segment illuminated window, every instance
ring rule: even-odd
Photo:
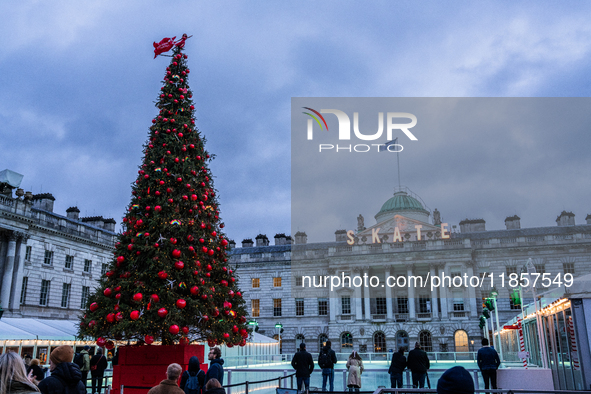
[[[259,317],[260,315],[260,300],[258,299],[252,299],[251,302],[251,317]]]
[[[282,285],[282,278],[280,277],[274,277],[273,280],[273,287],[281,287]]]
[[[346,349],[352,349],[353,347],[353,339],[352,335],[348,332],[344,332],[341,336],[341,350]]]
[[[374,351],[375,353],[386,352],[386,338],[384,333],[382,332],[376,332],[374,335]]]
[[[258,278],[252,278],[252,288],[259,288],[260,286],[260,279]]]
[[[273,299],[273,315],[274,317],[278,317],[282,316],[282,300],[280,299]]]
[[[419,342],[422,348],[425,352],[431,352],[432,350],[432,340],[431,333],[428,331],[421,331],[419,335]]]
[[[457,330],[454,335],[455,349],[456,352],[469,352],[468,337],[466,331],[462,330]]]

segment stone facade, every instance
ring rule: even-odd
[[[553,280],[557,274],[571,273],[577,277],[591,272],[591,227],[588,216],[586,224],[575,224],[573,213],[564,212],[557,218],[557,226],[522,229],[517,215],[506,219],[506,229],[486,231],[484,219],[466,219],[459,223],[462,232],[443,234],[438,211],[435,220],[404,192],[398,191],[376,216],[378,223],[366,229],[362,217],[355,231],[336,230],[334,243],[308,243],[305,232],[296,233],[295,242],[283,243],[284,234],[275,237],[275,245],[254,247],[251,241],[231,251],[230,263],[234,266],[252,318],[256,319],[262,334],[278,338],[277,322],[283,324],[282,347],[284,353],[294,353],[300,341],[306,341],[308,351],[317,352],[321,342],[331,339],[335,351],[350,352],[352,348],[361,352],[382,352],[419,341],[430,351],[477,351],[483,334],[478,319],[482,311],[483,297],[488,297],[492,289],[489,281],[484,280],[482,286],[451,288],[409,287],[341,288],[331,292],[324,288],[301,288],[304,276],[342,275],[377,276],[382,284],[388,276],[419,276],[423,278],[445,275],[453,278],[464,275],[480,277],[493,274],[498,292],[497,307],[500,322],[507,321],[520,312],[519,306],[512,303],[510,286],[500,287],[499,275],[519,274],[530,257],[538,272],[551,274]],[[546,290],[540,281],[537,285],[538,294]],[[527,294],[523,302],[531,301]],[[443,229],[452,229],[448,223]],[[416,227],[422,229],[419,236]]]
[[[86,218],[78,218],[79,210],[75,207],[69,208],[66,217],[53,212],[54,197],[48,193],[33,196],[30,192],[22,198],[23,193],[18,193],[16,198],[12,196],[12,188],[4,186],[0,194],[0,304],[4,310],[4,317],[18,317],[64,319],[75,319],[84,307],[85,302],[84,298],[94,291],[99,279],[113,255],[116,238],[114,220],[100,217]]]

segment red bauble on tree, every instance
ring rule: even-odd
[[[179,332],[179,326],[177,325],[171,325],[169,328],[169,332],[174,335],[177,335]]]

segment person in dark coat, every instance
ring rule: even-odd
[[[226,392],[223,388],[218,380],[214,378],[211,378],[207,383],[204,390],[204,394],[226,394]]]
[[[403,372],[407,366],[407,362],[404,353],[404,347],[400,347],[397,352],[393,354],[391,362],[388,372],[390,374],[391,388],[403,388]]]
[[[412,378],[413,388],[424,388],[427,371],[430,367],[430,363],[426,352],[421,349],[419,342],[415,342],[415,349],[411,350],[408,355],[407,363],[407,367],[411,370]]]
[[[36,385],[37,384],[42,380],[43,380],[45,376],[45,372],[40,366],[40,360],[38,359],[32,359],[31,362],[30,367],[30,371],[32,371],[32,376],[33,376],[35,380],[33,381]]]
[[[200,361],[197,356],[192,356],[189,361],[188,370],[184,371],[181,377],[181,381],[179,387],[183,390],[185,390],[185,386],[189,376],[198,376],[199,385],[203,390],[205,387],[205,379],[206,377],[204,372],[200,368]]]
[[[103,353],[102,348],[98,348],[96,354],[92,357],[90,361],[91,382],[92,394],[96,393],[101,394],[102,386],[103,384],[104,372],[107,367],[107,360]]]
[[[311,354],[306,351],[306,345],[302,342],[300,345],[300,349],[294,356],[291,363],[292,367],[296,370],[296,374],[297,386],[298,391],[301,389],[302,383],[305,385],[305,390],[307,394],[309,392],[310,378],[311,373],[314,369],[314,363]]]
[[[334,366],[337,362],[336,353],[331,348],[331,341],[326,341],[326,344],[319,355],[319,362],[322,354],[327,354],[328,364],[322,367],[322,391],[327,391],[327,379],[329,382],[329,387],[331,392],[335,391],[334,390]]]
[[[478,350],[477,357],[477,363],[483,378],[485,389],[489,389],[489,386],[492,386],[492,389],[497,389],[497,381],[496,376],[497,370],[500,365],[500,360],[498,354],[495,349],[494,349],[489,346],[489,342],[487,338],[482,338],[482,348]]]
[[[207,383],[209,380],[214,378],[218,380],[221,385],[223,385],[223,380],[224,372],[223,367],[224,361],[221,357],[221,351],[219,347],[215,347],[210,350],[208,357],[209,361],[210,359],[210,364],[208,370],[206,374],[205,382]]]
[[[39,383],[38,388],[42,394],[86,394],[86,389],[82,380],[82,374],[78,365],[72,363],[74,351],[71,346],[63,345],[54,349],[50,355],[50,367],[51,375],[45,378]]]
[[[475,394],[475,389],[474,382],[470,373],[464,368],[460,366],[456,366],[445,371],[442,375],[437,384],[437,394]]]

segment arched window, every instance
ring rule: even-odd
[[[409,337],[407,332],[403,331],[398,331],[396,334],[396,351],[401,348],[403,347],[407,352],[409,349]]]
[[[341,350],[352,349],[353,347],[353,339],[352,335],[348,332],[344,332],[341,336]]]
[[[278,336],[280,335],[276,334],[273,336],[273,340],[274,339],[279,341],[279,352],[281,355],[282,351],[282,343],[283,339]]]
[[[326,344],[326,341],[328,341],[328,336],[325,334],[320,334],[318,338],[318,347],[319,353]]]
[[[382,332],[376,332],[374,335],[374,351],[375,353],[379,353],[386,352],[386,337],[384,333]]]
[[[457,330],[454,335],[455,349],[456,352],[469,352],[468,337],[466,331],[462,330]]]
[[[296,350],[297,352],[300,348],[300,344],[302,343],[305,343],[305,338],[303,334],[298,334],[295,336],[295,340]]]
[[[422,349],[427,352],[432,352],[432,340],[431,333],[428,331],[421,331],[419,334],[419,342],[421,346]]]

